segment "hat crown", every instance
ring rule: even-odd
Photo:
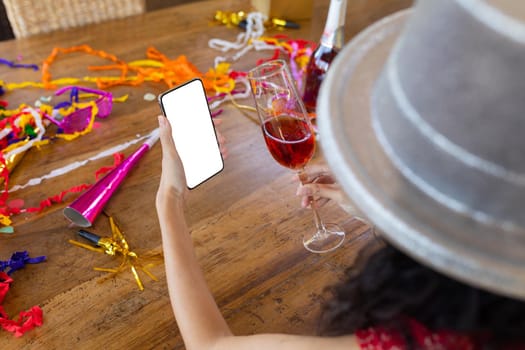
[[[525,4],[507,1],[457,0],[453,1],[427,0],[418,2],[413,15],[391,53],[383,71],[375,86],[372,98],[373,123],[380,142],[400,171],[420,189],[450,208],[488,224],[512,230],[525,228],[525,216],[520,205],[525,202],[525,117],[525,97],[525,25],[516,18],[525,18]],[[507,15],[512,10],[515,17]]]

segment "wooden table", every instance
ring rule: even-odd
[[[307,252],[302,245],[302,234],[313,230],[312,214],[300,208],[291,172],[279,166],[266,151],[259,127],[243,112],[231,105],[224,105],[221,130],[228,140],[230,154],[222,174],[192,192],[187,205],[187,214],[199,259],[220,308],[236,335],[263,332],[315,333],[324,287],[337,280],[354,258],[356,253],[371,237],[368,227],[349,217],[333,204],[322,209],[325,220],[339,223],[347,230],[348,238],[344,245],[333,253],[318,255]],[[163,349],[184,348],[170,307],[163,266],[159,265],[151,270],[159,280],[155,282],[141,274],[146,290],[140,291],[128,270],[102,283],[98,283],[105,273],[94,271],[93,267],[114,267],[119,262],[117,258],[75,247],[67,240],[78,239],[76,231],[63,216],[62,209],[76,197],[68,195],[64,203],[52,206],[39,214],[22,214],[14,218],[15,234],[0,234],[0,260],[7,260],[14,251],[28,250],[31,256],[47,255],[47,261],[13,273],[14,282],[3,304],[11,318],[34,305],[40,305],[44,313],[44,324],[18,339],[0,329],[0,348],[5,349]],[[238,0],[215,0],[180,6],[131,18],[64,32],[0,43],[0,56],[13,59],[22,54],[25,63],[41,63],[55,46],[66,47],[83,44],[112,53],[126,61],[142,59],[148,46],[152,45],[172,59],[183,53],[203,72],[212,66],[214,57],[221,54],[207,47],[209,38],[235,39],[240,30],[210,23],[216,9],[233,10],[245,9],[246,2]],[[115,96],[129,94],[128,102],[115,104],[112,114],[91,133],[71,142],[55,141],[46,146],[29,150],[11,176],[11,185],[23,184],[74,162],[90,158],[102,151],[138,138],[157,127],[156,117],[160,112],[156,101],[147,102],[143,97],[147,92],[158,94],[168,87],[158,83],[149,83],[136,87],[117,87],[110,90]],[[140,161],[106,205],[105,211],[116,219],[132,248],[139,255],[160,249],[161,243],[159,227],[154,204],[160,173],[161,147],[157,144]],[[93,183],[95,169],[112,164],[111,156],[92,162],[65,175],[47,180],[11,194],[11,198],[23,198],[27,206],[36,206],[41,200],[80,183]],[[346,34],[348,39],[373,21],[410,4],[408,0],[349,1]],[[61,57],[51,69],[55,77],[80,77],[91,74],[85,67],[102,63],[99,58],[77,54]],[[312,21],[302,21],[300,30],[284,32],[290,36],[318,41],[327,9],[327,0],[315,1],[315,15]],[[11,91],[4,96],[12,108],[20,103],[32,104],[41,96],[49,96],[54,92],[33,88]],[[40,72],[0,67],[0,79],[9,82],[40,79]],[[233,64],[235,70],[249,70],[258,58],[269,57],[271,52],[249,54]],[[110,235],[107,219],[100,215],[90,230],[104,236]],[[122,151],[127,156],[139,147],[135,144]],[[253,106],[251,98],[239,102]],[[323,162],[319,151],[316,162]]]

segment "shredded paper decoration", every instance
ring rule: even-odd
[[[147,48],[144,58],[128,62],[111,53],[84,45],[73,46],[67,48],[55,47],[41,65],[41,78],[34,81],[8,82],[0,79],[0,181],[0,234],[13,234],[12,216],[22,213],[38,213],[57,203],[62,203],[67,195],[82,192],[93,185],[85,183],[73,186],[43,200],[36,207],[26,207],[22,199],[10,198],[10,194],[20,189],[40,184],[45,180],[64,175],[90,161],[114,154],[114,165],[101,167],[95,174],[96,180],[119,165],[125,157],[119,152],[147,136],[107,149],[88,159],[56,169],[47,174],[31,179],[25,184],[10,184],[10,174],[29,149],[43,147],[56,140],[72,141],[91,132],[96,119],[109,117],[114,102],[125,102],[128,96],[116,97],[106,90],[116,86],[139,86],[146,82],[156,82],[170,88],[194,78],[201,78],[205,87],[213,117],[223,113],[222,104],[230,103],[242,112],[256,110],[251,106],[241,104],[236,101],[250,97],[250,89],[246,72],[232,69],[232,65],[252,50],[258,51],[269,50],[272,54],[253,63],[257,65],[269,60],[283,57],[289,61],[292,73],[300,89],[308,61],[316,44],[311,41],[292,39],[282,34],[270,36],[264,36],[266,29],[273,27],[296,28],[297,24],[274,18],[270,19],[261,13],[254,13],[216,11],[214,20],[220,23],[242,31],[233,42],[217,38],[208,41],[209,47],[220,52],[213,62],[213,67],[201,72],[184,54],[171,59],[154,47]],[[145,288],[138,272],[143,273],[153,280],[158,280],[148,269],[162,262],[162,253],[152,252],[139,255],[130,248],[124,234],[109,215],[111,236],[102,237],[87,231],[80,231],[81,236],[89,240],[91,244],[70,240],[71,244],[93,251],[119,257],[121,262],[114,268],[93,268],[108,274],[100,282],[129,270],[141,291]],[[21,312],[17,320],[10,319],[1,305],[13,281],[11,274],[29,264],[39,263],[45,260],[45,256],[30,258],[26,251],[14,253],[9,260],[0,261],[0,327],[19,337],[32,328],[43,325],[43,313],[38,305]],[[86,67],[93,74],[80,77],[58,77],[60,61],[67,55],[88,55],[106,60],[107,64]],[[28,102],[10,110],[6,98],[11,91],[29,88],[52,89],[54,93],[50,96],[42,96],[30,106]],[[22,63],[19,57],[16,61],[0,57],[0,65],[15,69],[39,70],[39,65]],[[143,96],[144,101],[155,101],[155,94],[148,93]],[[256,123],[258,118],[248,117]]]
[[[0,261],[0,327],[9,332],[13,333],[15,337],[20,337],[26,332],[34,328],[43,324],[43,314],[42,309],[38,306],[32,306],[29,310],[20,312],[17,320],[9,318],[2,305],[13,281],[13,279],[10,275],[15,271],[22,269],[27,264],[34,264],[42,262],[46,260],[46,256],[41,256],[34,258],[30,258],[27,251],[23,251],[21,252],[16,252],[6,261]],[[8,269],[7,273],[3,271]]]

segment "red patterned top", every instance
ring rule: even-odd
[[[484,337],[480,336],[476,337],[462,334],[452,331],[431,331],[423,325],[415,320],[409,319],[407,323],[409,333],[412,337],[418,348],[426,350],[481,350]],[[357,340],[362,350],[402,350],[407,348],[406,342],[401,332],[381,327],[375,327],[357,331],[356,334]],[[525,345],[515,345],[505,347],[506,350],[525,350]]]

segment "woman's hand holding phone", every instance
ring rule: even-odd
[[[209,109],[203,85],[200,79],[194,79],[161,94],[159,100],[163,113],[170,122],[173,141],[183,166],[187,187],[193,189],[210,178],[222,171],[224,165],[218,138],[214,126]]]

